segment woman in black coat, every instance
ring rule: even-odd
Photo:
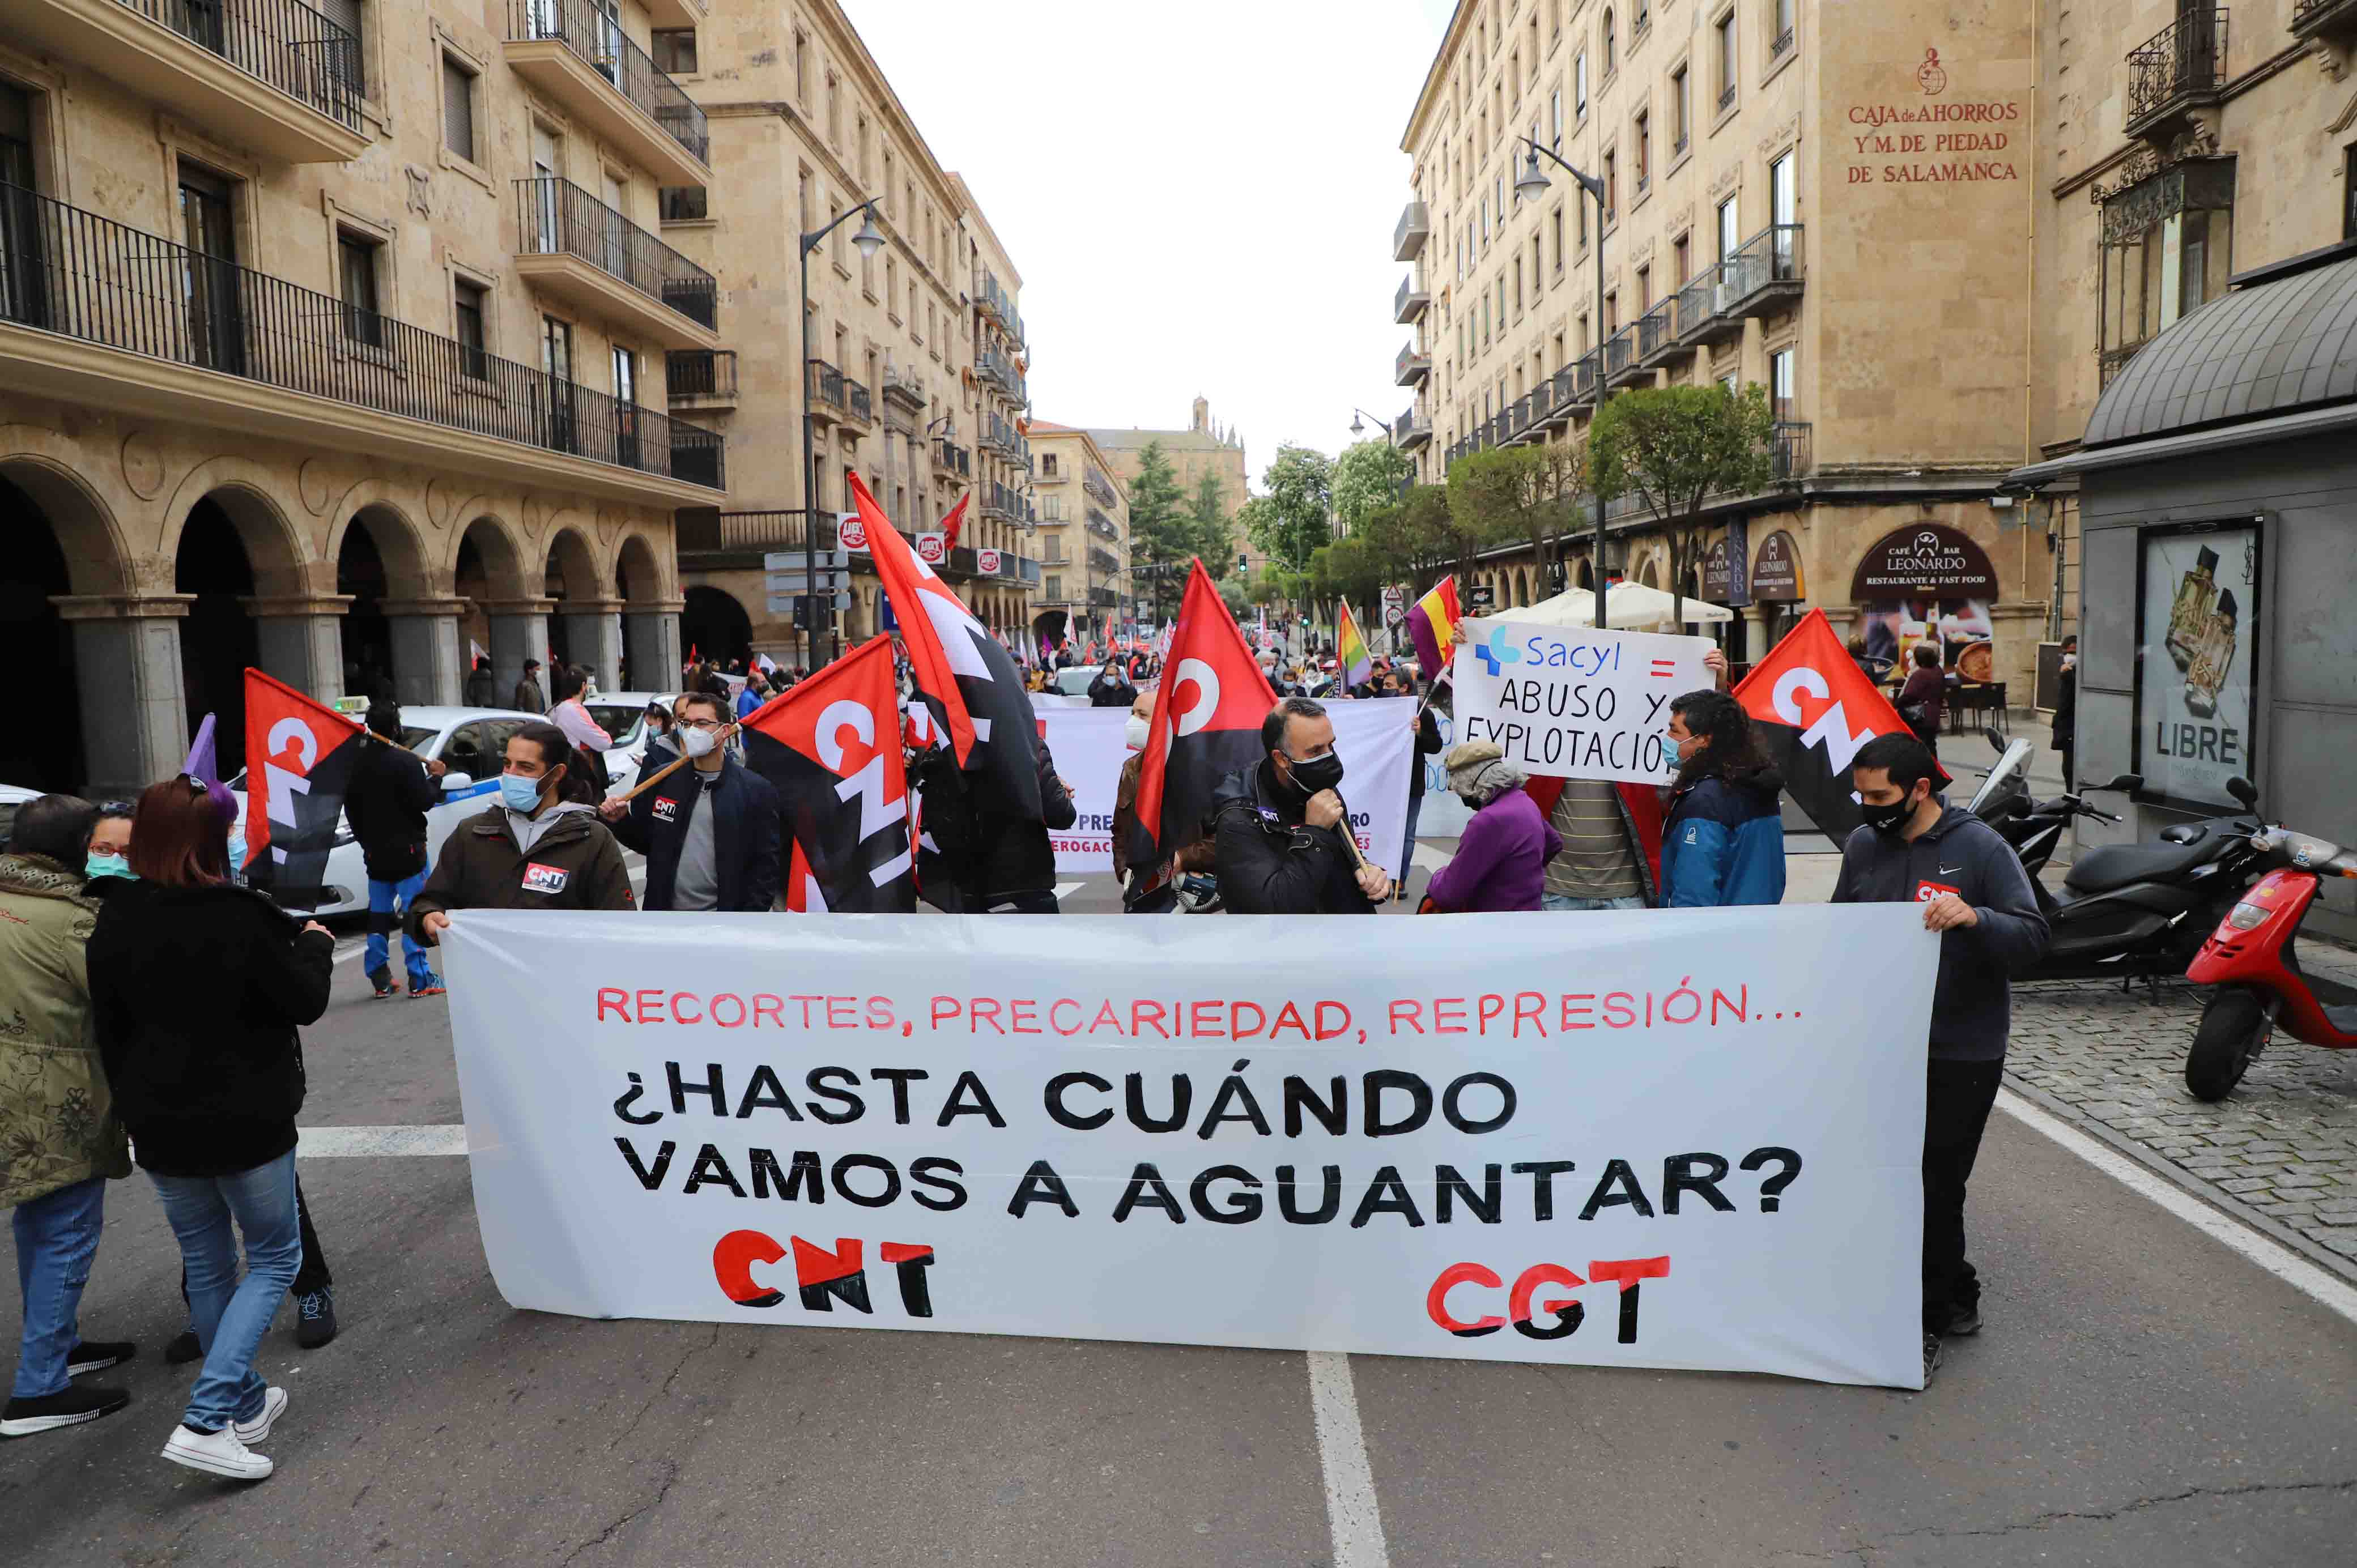
[[[305,1098],[305,1073],[296,1026],[320,1017],[330,992],[333,939],[316,921],[298,925],[266,897],[229,880],[225,818],[201,781],[184,776],[148,788],[136,807],[129,858],[135,879],[103,878],[91,889],[103,902],[87,952],[95,1031],[118,1111],[181,1246],[192,1325],[207,1358],[163,1456],[194,1469],[253,1481],[271,1474],[272,1462],[248,1446],[264,1441],[288,1400],[252,1370],[259,1343],[303,1262],[295,1181],[296,1115]],[[246,1273],[239,1278],[237,1235],[243,1233]]]

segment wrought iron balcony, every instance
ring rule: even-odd
[[[866,384],[847,378],[844,380],[845,425],[872,426],[874,418],[873,401],[870,390]]]
[[[2107,388],[2119,371],[2145,345],[2144,339],[2138,342],[2103,349],[2099,355],[2099,390]]]
[[[1413,262],[1420,255],[1429,236],[1430,223],[1427,206],[1423,200],[1411,200],[1405,206],[1395,229],[1394,259],[1398,262]]]
[[[937,472],[946,476],[967,477],[971,472],[971,455],[968,449],[943,438],[937,438],[931,443],[933,465]]]
[[[127,407],[164,398],[174,418],[204,424],[207,396],[251,400],[219,384],[192,383],[175,389],[155,366],[124,363],[121,374],[34,375],[34,344],[10,336],[24,328],[404,420],[719,489],[722,445],[717,435],[415,327],[0,182],[0,371],[13,384]],[[424,430],[413,434],[379,420],[339,420],[290,400],[275,400],[264,423],[292,437],[331,424],[359,450],[431,453],[456,467],[459,446]]]
[[[0,5],[0,32],[121,81],[195,126],[272,157],[293,162],[341,162],[359,157],[370,142],[360,113],[365,91],[361,46],[352,34],[300,0],[7,0]]]
[[[1603,345],[1603,374],[1607,388],[1617,388],[1632,381],[1640,374],[1637,363],[1637,328],[1632,322],[1613,334]]]
[[[2127,135],[2165,139],[2179,128],[2190,110],[2216,102],[2224,82],[2229,11],[2224,8],[2180,11],[2173,23],[2133,51],[2128,57],[2129,82],[2125,131]]]
[[[1083,471],[1082,488],[1087,494],[1102,505],[1113,506],[1118,503],[1118,494],[1106,474],[1093,465],[1086,465]]]
[[[677,186],[705,183],[709,177],[709,135],[705,115],[694,101],[627,35],[614,15],[593,0],[509,0],[509,34],[504,52],[511,68],[639,162],[666,176],[663,183]]]
[[[807,362],[806,408],[808,414],[821,425],[837,423],[847,410],[846,380],[838,369],[826,361],[814,360]]]
[[[1675,346],[1718,342],[1741,335],[1744,319],[1800,297],[1804,285],[1803,225],[1772,225],[1746,242],[1733,255],[1705,269],[1675,295]]]
[[[2290,32],[2303,39],[2328,38],[2348,39],[2357,36],[2357,0],[2297,0],[2289,25]]]
[[[1099,548],[1092,547],[1087,552],[1087,562],[1092,569],[1100,573],[1112,574],[1120,572],[1122,568],[1118,557],[1112,553]]]
[[[1431,370],[1429,356],[1411,343],[1402,349],[1397,360],[1395,370],[1395,384],[1404,386],[1420,384],[1428,375]]]
[[[1116,541],[1120,538],[1120,532],[1116,525],[1103,513],[1092,505],[1086,509],[1084,515],[1085,525],[1090,532],[1103,538]]]
[[[1813,471],[1813,424],[1807,422],[1778,421],[1773,424],[1771,461],[1773,477],[1780,481],[1798,479]]]
[[[1394,308],[1395,323],[1411,324],[1422,317],[1429,304],[1429,292],[1411,274],[1404,279],[1395,296]]]
[[[1636,356],[1640,368],[1650,369],[1670,356],[1677,349],[1677,336],[1675,328],[1676,299],[1673,295],[1656,304],[1637,322]]]
[[[745,553],[805,549],[832,550],[837,546],[837,514],[826,510],[818,513],[816,540],[810,540],[809,513],[797,510],[725,511],[686,508],[677,514],[675,523],[677,549],[683,554],[721,552]]]
[[[716,347],[717,283],[711,274],[571,182],[550,176],[515,180],[519,223],[518,272],[535,286],[610,318],[618,318],[674,347]]]
[[[1012,329],[1019,319],[1016,315],[1013,297],[987,268],[978,268],[974,274],[974,303],[985,316],[1004,328]]]
[[[688,403],[702,408],[734,407],[738,394],[737,356],[735,350],[673,349],[666,354],[666,382],[668,400],[673,403]]]
[[[1014,403],[1021,403],[1028,401],[1026,379],[1010,356],[995,349],[984,349],[975,356],[975,367],[978,376],[994,385]]]
[[[1792,51],[1795,42],[1795,30],[1788,26],[1771,39],[1769,51],[1769,59],[1772,62],[1780,59]]]
[[[1432,438],[1433,432],[1430,419],[1412,407],[1399,415],[1394,425],[1394,443],[1402,451],[1414,451],[1426,445]]]
[[[1737,95],[1737,84],[1733,81],[1729,81],[1717,96],[1717,108],[1719,113],[1724,113],[1733,105]]]

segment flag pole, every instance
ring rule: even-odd
[[[616,800],[627,804],[639,795],[677,771],[691,760],[683,754],[654,774],[639,783]],[[739,723],[730,723],[723,727],[722,731],[716,738],[716,746],[731,736],[742,727]]]

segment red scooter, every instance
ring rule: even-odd
[[[2208,1001],[2187,1059],[2185,1077],[2190,1091],[2206,1102],[2226,1098],[2278,1026],[2302,1042],[2334,1048],[2357,1048],[2357,990],[2299,970],[2293,941],[2319,889],[2321,875],[2357,877],[2357,852],[2276,827],[2253,836],[2251,843],[2261,852],[2258,865],[2272,867],[2225,916],[2186,972],[2190,982],[2218,987]]]

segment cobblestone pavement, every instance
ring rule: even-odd
[[[2116,985],[2046,983],[2017,987],[2007,1076],[2014,1083],[2162,1161],[2214,1200],[2273,1220],[2327,1254],[2322,1260],[2357,1279],[2357,1052],[2335,1052],[2279,1036],[2270,1043],[2228,1101],[2208,1105],[2194,1099],[2183,1085],[2184,1060],[2206,993],[2181,983],[2161,987],[2156,1003],[2140,987],[2125,995]],[[2308,966],[2357,979],[2357,960],[2317,943],[2304,943],[2300,954]]]

